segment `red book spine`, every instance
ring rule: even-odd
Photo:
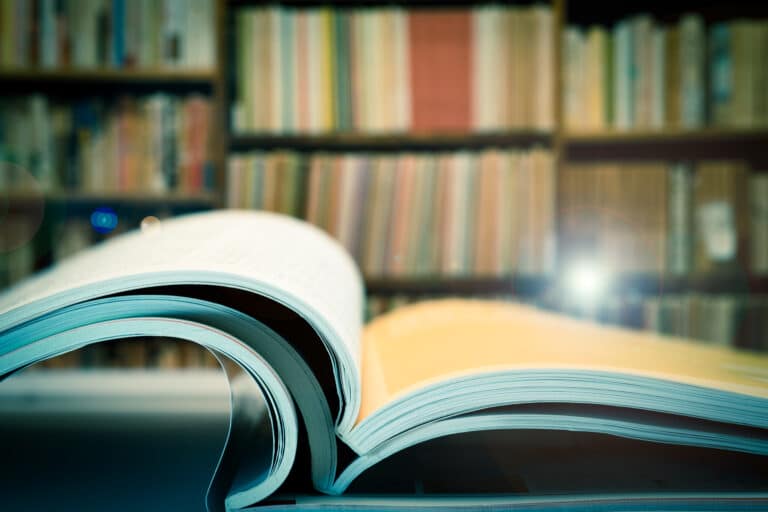
[[[463,132],[469,130],[471,115],[471,41],[471,13],[467,8],[446,10],[414,10],[409,15],[410,65],[412,104],[412,127],[415,132]]]

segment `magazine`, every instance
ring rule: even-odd
[[[363,325],[364,284],[359,269],[342,247],[321,230],[294,218],[265,212],[228,210],[193,214],[166,220],[148,229],[127,233],[87,250],[15,286],[0,297],[0,372],[4,377],[40,361],[99,342],[144,337],[164,337],[190,341],[206,347],[222,361],[231,381],[232,409],[229,438],[207,496],[210,510],[237,510],[256,504],[278,490],[289,474],[300,449],[309,451],[311,479],[316,490],[329,495],[341,495],[355,479],[385,458],[426,441],[459,433],[507,430],[557,430],[598,433],[646,441],[768,455],[768,356],[586,322],[515,303],[464,299],[431,300],[398,309]],[[306,446],[299,442],[301,432],[306,432]]]

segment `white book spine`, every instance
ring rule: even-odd
[[[494,21],[493,17],[495,13],[490,6],[483,6],[473,11],[472,18],[474,37],[473,52],[473,74],[475,86],[473,91],[472,122],[473,129],[480,131],[486,131],[492,128],[491,119],[493,110],[488,107],[494,102],[489,101],[493,96],[492,90],[494,82],[490,74],[493,55],[492,48],[494,41],[494,35],[493,31]]]
[[[409,40],[408,15],[406,10],[402,8],[397,8],[394,13],[395,27],[394,53],[395,59],[394,66],[395,78],[396,123],[394,127],[395,131],[407,132],[411,125],[411,110],[410,63]]]

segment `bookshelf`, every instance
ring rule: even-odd
[[[508,7],[481,1],[395,2],[360,0],[322,2],[312,1],[214,0],[212,11],[215,49],[211,68],[154,68],[32,69],[0,67],[0,80],[12,90],[32,90],[69,97],[87,91],[141,94],[159,90],[182,94],[190,92],[204,93],[211,103],[210,158],[214,170],[210,190],[203,193],[172,191],[165,193],[60,191],[44,195],[46,204],[83,212],[102,203],[153,210],[188,211],[227,206],[227,190],[234,186],[227,174],[229,158],[280,152],[294,154],[301,160],[297,195],[301,204],[294,213],[306,218],[311,190],[311,162],[315,155],[413,155],[417,157],[463,153],[481,156],[494,151],[527,152],[543,149],[552,157],[554,200],[551,224],[555,237],[554,263],[542,276],[514,270],[493,275],[485,272],[463,274],[369,275],[366,279],[368,294],[381,296],[484,295],[516,295],[532,297],[557,288],[569,262],[566,223],[571,212],[563,208],[567,177],[572,165],[631,164],[644,161],[697,164],[705,160],[738,159],[749,163],[749,175],[768,169],[767,155],[768,129],[767,125],[723,126],[709,123],[710,109],[706,106],[705,121],[694,127],[635,126],[620,130],[608,124],[596,128],[569,126],[566,96],[570,81],[566,66],[572,56],[562,42],[570,27],[578,27],[585,35],[591,26],[602,26],[612,38],[612,27],[643,12],[651,13],[651,22],[671,29],[691,10],[701,13],[705,37],[714,24],[748,15],[768,19],[766,9],[746,1],[716,8],[692,2],[650,2],[639,8],[617,4],[607,9],[595,9],[579,0],[554,0],[542,3],[522,2],[511,4],[522,10],[543,6],[550,8],[549,56],[543,67],[550,71],[546,86],[534,81],[522,85],[520,97],[530,97],[540,89],[548,91],[529,107],[517,102],[517,108],[545,108],[551,120],[543,123],[506,119],[501,126],[481,126],[468,121],[463,129],[437,126],[414,129],[397,121],[387,128],[330,121],[320,128],[302,129],[290,123],[270,130],[254,125],[247,129],[236,129],[238,123],[236,103],[241,100],[242,77],[238,39],[238,16],[247,10],[282,7],[294,13],[306,11],[375,13],[390,9],[403,13],[481,9],[491,5],[500,10]],[[642,295],[699,293],[758,294],[766,292],[766,276],[743,266],[738,272],[669,277],[663,268],[655,272],[629,273],[616,277],[614,289]],[[272,85],[280,89],[284,83],[269,74]],[[324,92],[333,99],[338,84]],[[11,196],[13,203],[24,203],[23,196]],[[260,61],[252,54],[252,64]]]
[[[0,254],[0,286],[5,286],[29,272],[43,268],[89,244],[101,241],[119,232],[138,227],[144,218],[169,216],[219,207],[227,140],[218,114],[224,110],[225,71],[221,66],[223,52],[220,43],[225,2],[218,0],[196,2],[194,11],[205,7],[204,16],[191,16],[190,11],[177,11],[172,23],[159,16],[163,3],[129,2],[120,5],[127,10],[119,14],[112,3],[81,5],[68,1],[40,4],[40,11],[26,11],[12,1],[3,3],[4,16],[14,7],[14,31],[1,33],[0,77],[6,96],[0,110],[0,159],[21,165],[22,181],[33,186],[19,191],[14,180],[19,170],[3,165],[0,198],[6,213],[4,225],[13,236],[29,240],[26,246]],[[162,177],[148,168],[145,151],[150,143],[149,124],[159,125],[158,116],[190,116],[185,125],[204,120],[197,98],[210,108],[208,135],[195,139],[190,133],[170,139],[155,139],[155,157],[173,158],[168,162],[152,161],[166,175]],[[8,126],[20,132],[35,114],[52,130],[51,146],[20,146]],[[115,232],[103,234],[91,226],[95,212],[104,209],[117,217]],[[55,6],[58,25],[38,31],[32,27],[42,24],[50,6]],[[193,146],[201,147],[194,158],[195,172],[180,151]],[[48,174],[35,167],[41,148],[46,147]],[[107,157],[119,146],[133,161]],[[108,171],[114,178],[104,181],[104,167],[115,163],[121,168]],[[38,121],[32,132],[49,134]],[[104,20],[110,29],[106,32],[95,27]],[[30,115],[23,124],[19,115]],[[150,110],[157,115],[150,124]],[[105,135],[121,129],[120,135]]]
[[[709,123],[709,110],[699,126],[634,126],[629,129],[616,129],[609,126],[588,129],[567,125],[565,98],[568,81],[563,65],[570,57],[560,44],[569,26],[577,25],[584,30],[595,24],[609,28],[621,21],[646,11],[650,12],[654,21],[670,27],[679,23],[688,11],[701,12],[705,33],[715,23],[736,19],[743,15],[767,18],[765,10],[743,2],[715,8],[690,2],[672,5],[664,2],[652,2],[641,7],[617,5],[605,10],[573,0],[545,3],[552,8],[553,44],[551,57],[553,70],[552,111],[553,125],[545,130],[508,128],[489,133],[474,129],[446,134],[439,131],[424,134],[415,129],[385,134],[369,134],[358,131],[333,130],[316,133],[248,133],[229,128],[229,151],[235,155],[264,154],[273,151],[294,153],[310,162],[313,154],[350,155],[370,153],[385,155],[501,150],[522,150],[536,147],[551,150],[556,176],[557,203],[554,223],[557,234],[556,263],[551,271],[541,275],[519,273],[492,275],[482,272],[465,274],[367,275],[366,290],[372,297],[384,297],[394,303],[410,298],[448,295],[497,296],[517,296],[525,300],[555,293],[570,293],[563,289],[563,276],[568,272],[569,256],[566,224],[572,212],[563,208],[564,183],[573,165],[601,165],[605,163],[632,166],[647,162],[672,167],[681,163],[689,164],[694,177],[701,162],[739,159],[749,166],[748,177],[767,168],[764,148],[768,140],[768,131],[765,126],[723,126]],[[656,271],[623,271],[613,277],[610,294],[644,298],[692,294],[722,294],[758,296],[766,291],[766,278],[763,272],[751,269],[742,254],[739,259],[708,273],[691,270],[683,275],[668,272],[663,261]],[[431,7],[423,3],[333,2],[329,3],[311,2],[280,2],[289,9],[360,8],[383,9],[394,4],[405,9]],[[230,24],[239,10],[272,4],[256,1],[233,1],[228,3]],[[441,2],[442,7],[476,8],[484,2]],[[232,103],[237,85],[235,77],[227,91]],[[306,197],[310,184],[301,191]],[[229,62],[230,70],[238,66]]]

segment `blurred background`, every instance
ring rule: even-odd
[[[598,321],[760,351],[768,350],[768,83],[768,7],[759,2],[625,1],[608,6],[582,0],[542,2],[443,2],[179,0],[0,0],[0,286],[4,288],[95,243],[175,215],[218,208],[245,208],[283,212],[307,220],[334,236],[352,253],[366,277],[368,319],[411,301],[455,295],[520,301]],[[215,360],[194,347],[175,341],[149,339],[91,347],[45,362],[45,367],[215,368]]]
[[[760,352],[768,347],[768,2],[732,1],[521,2],[358,0],[0,0],[0,291],[94,244],[175,215],[221,208],[242,208],[283,212],[310,221],[340,241],[358,262],[367,283],[366,321],[409,302],[451,295],[523,302],[591,320]],[[179,340],[141,338],[87,347],[33,366],[0,386],[0,435],[4,442],[0,492],[8,509],[85,510],[202,510],[204,492],[226,432],[230,402],[225,379],[211,354]],[[717,454],[711,460],[677,451],[661,458],[672,461],[660,476],[656,467],[629,483],[689,490],[716,484],[727,490],[756,485],[753,461]],[[588,475],[568,460],[596,459],[589,440],[560,438],[562,492],[589,476],[604,484],[626,473],[625,448],[610,447],[604,455],[618,471]],[[470,468],[494,493],[519,481],[499,462],[500,488],[490,485],[487,456]],[[390,472],[402,479],[434,455],[429,446]],[[533,451],[527,486],[551,480],[553,473]],[[505,438],[520,459],[530,445],[531,433]],[[38,379],[41,368],[62,370],[57,380]],[[103,399],[106,388],[127,400]],[[507,453],[491,438],[491,453]]]

